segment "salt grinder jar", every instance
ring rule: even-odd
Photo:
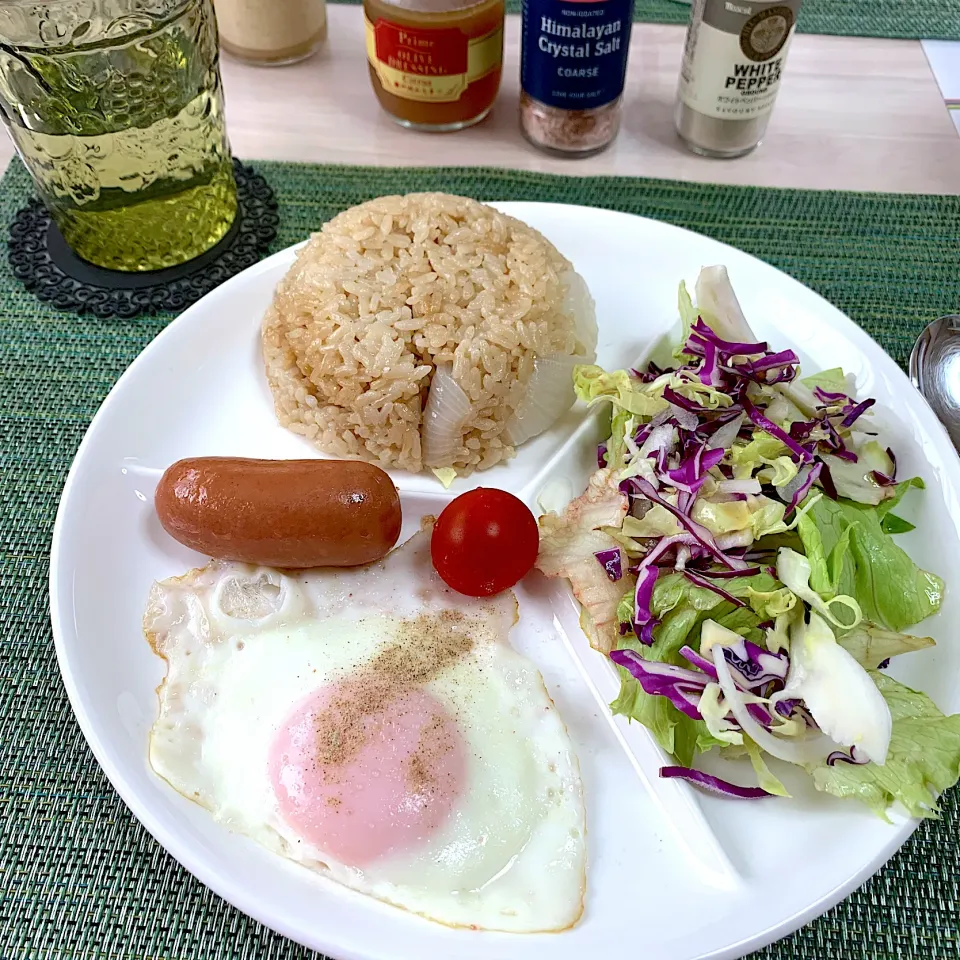
[[[610,145],[619,131],[622,101],[633,14],[633,0],[523,0],[522,21],[520,123],[525,137],[537,147],[551,153],[573,157],[583,157],[598,153]]]

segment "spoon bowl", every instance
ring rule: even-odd
[[[924,397],[945,427],[955,447],[960,451],[960,315],[945,315],[931,322],[920,334],[911,352],[909,360],[909,375],[912,383]]]

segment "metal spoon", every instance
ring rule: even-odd
[[[932,321],[920,334],[911,352],[909,363],[909,373],[911,381],[924,397],[947,430],[955,447],[960,451],[960,315],[947,315]]]

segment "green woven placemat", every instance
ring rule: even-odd
[[[960,5],[954,0],[839,0],[805,0],[800,12],[798,29],[807,33],[913,39],[937,39],[960,40]],[[642,22],[687,24],[690,14],[690,5],[666,0],[634,0],[634,20]],[[522,0],[507,0],[507,11],[514,13],[519,12]],[[336,3],[358,4],[363,0],[330,0]]]
[[[37,302],[16,283],[5,260],[5,236],[0,242],[0,773],[0,952],[1,960],[302,960],[313,955],[247,919],[192,879],[140,827],[113,792],[86,747],[64,694],[56,666],[47,608],[48,553],[57,500],[72,457],[93,414],[117,377],[171,317],[107,322],[64,315]],[[960,198],[772,190],[622,178],[571,178],[482,169],[390,170],[257,163],[276,191],[281,218],[277,249],[301,239],[338,210],[377,194],[439,188],[481,198],[567,202],[619,209],[693,228],[754,253],[813,287],[860,323],[902,364],[925,321],[960,308],[960,272],[956,264]],[[956,960],[960,955],[960,819],[956,791],[944,800],[943,820],[924,823],[892,864],[826,917],[757,955],[765,960]],[[16,161],[0,182],[0,223],[7,223],[30,192],[26,173]]]

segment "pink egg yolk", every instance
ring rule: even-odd
[[[393,852],[418,846],[445,823],[463,789],[465,774],[465,747],[455,720],[440,702],[422,689],[407,689],[381,703],[367,704],[363,687],[349,682],[316,690],[297,706],[277,733],[269,757],[269,773],[283,820],[302,838],[344,864],[361,868]]]

